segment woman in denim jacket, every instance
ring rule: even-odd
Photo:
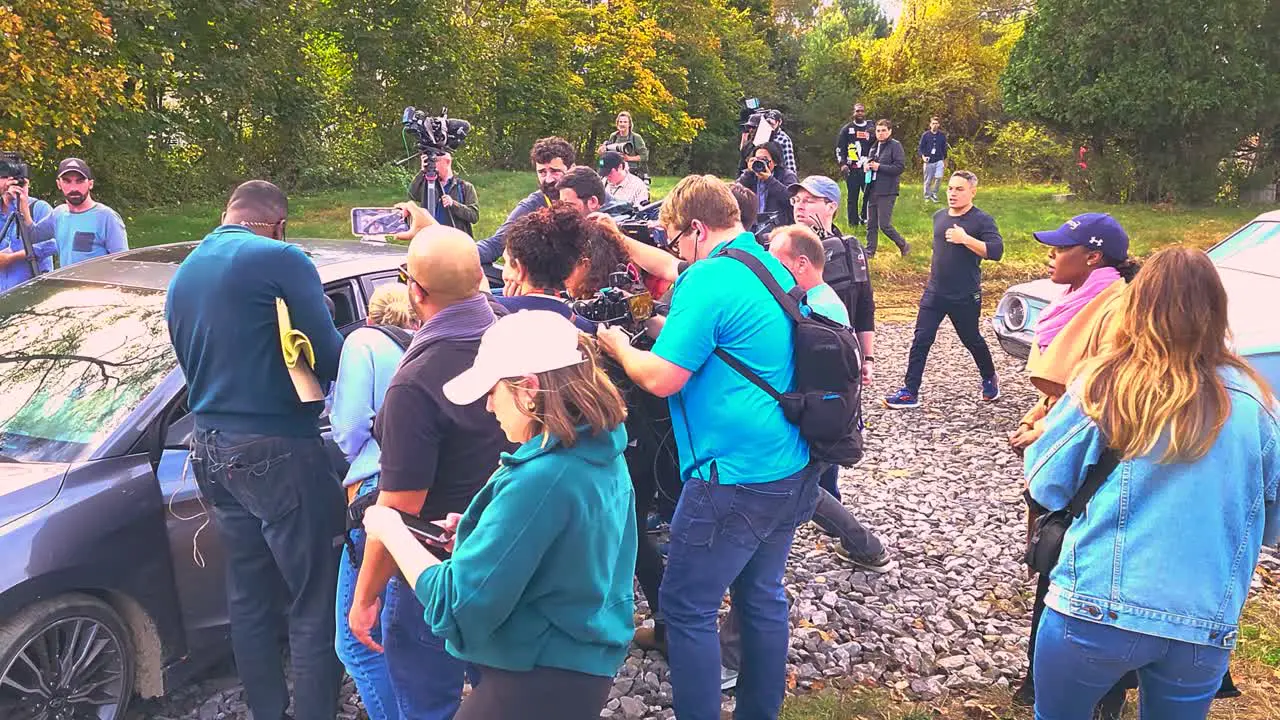
[[[1227,298],[1220,280],[1208,257],[1198,250],[1175,248],[1156,253],[1129,287],[1125,312],[1109,350],[1087,364],[1067,394],[1049,413],[1044,434],[1026,451],[1026,466],[1032,499],[1049,510],[1064,509],[1108,445],[1122,460],[1066,534],[1060,562],[1052,573],[1046,612],[1038,630],[1034,675],[1037,720],[1089,720],[1099,699],[1129,670],[1139,672],[1141,717],[1168,720],[1203,719],[1226,671],[1240,615],[1262,543],[1275,543],[1280,532],[1280,426],[1275,398],[1265,381],[1227,347]]]

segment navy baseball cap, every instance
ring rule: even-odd
[[[607,174],[617,168],[621,167],[625,161],[624,157],[621,153],[614,151],[607,151],[601,157],[601,175]]]
[[[792,184],[788,188],[789,194],[794,196],[801,188],[814,195],[835,203],[839,203],[841,195],[839,185],[829,177],[812,175],[804,178],[801,182]]]
[[[1033,236],[1042,244],[1062,248],[1082,246],[1092,251],[1100,251],[1104,256],[1116,260],[1126,260],[1129,255],[1129,237],[1118,221],[1107,213],[1088,213],[1075,216],[1056,230],[1035,232]]]

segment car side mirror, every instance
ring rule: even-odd
[[[193,413],[188,413],[170,424],[166,429],[164,441],[164,450],[185,450],[189,449],[194,432],[195,422]]]

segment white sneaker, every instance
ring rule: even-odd
[[[726,690],[735,689],[739,675],[738,671],[721,666],[721,687],[722,691]]]

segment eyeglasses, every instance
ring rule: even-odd
[[[428,294],[427,288],[414,278],[409,271],[407,262],[400,265],[397,269],[398,273],[397,278],[399,283],[407,285],[412,284],[418,286],[425,296]]]
[[[682,237],[682,236],[688,232],[690,228],[686,227],[685,229],[680,231],[678,234],[667,241],[665,248],[668,252],[675,253],[679,251],[679,241]]]

